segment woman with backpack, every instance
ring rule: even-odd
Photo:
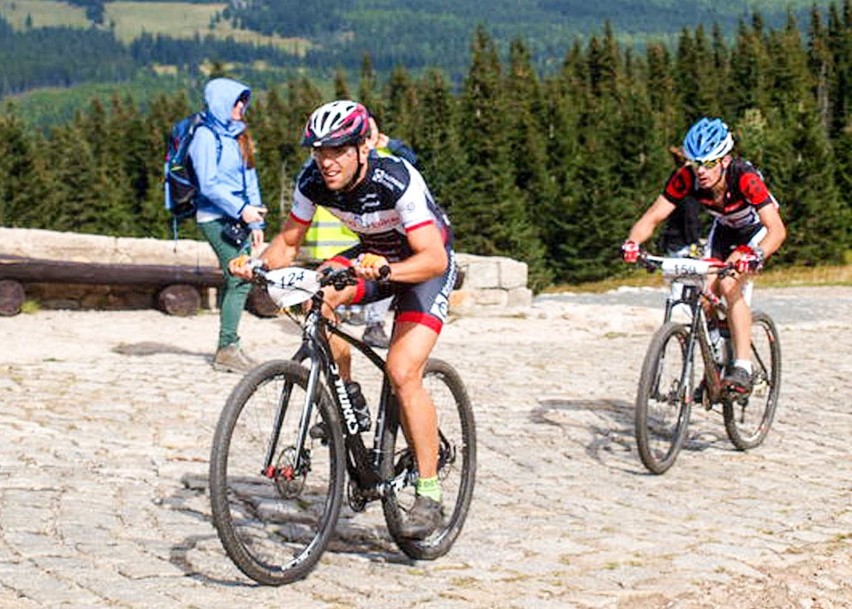
[[[217,78],[207,82],[204,94],[206,106],[204,120],[193,136],[189,152],[199,191],[196,219],[200,230],[216,254],[225,278],[219,293],[220,326],[217,350],[213,360],[213,368],[220,371],[244,373],[257,364],[241,349],[238,326],[251,286],[229,272],[227,262],[241,254],[249,254],[263,243],[264,216],[267,210],[262,204],[255,165],[254,143],[245,122],[245,114],[251,95],[250,87],[231,79]]]

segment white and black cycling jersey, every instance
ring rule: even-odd
[[[350,191],[333,191],[326,187],[320,170],[313,158],[306,163],[298,176],[294,192],[291,216],[298,222],[309,225],[318,205],[323,206],[359,237],[363,250],[382,255],[392,262],[408,258],[412,253],[407,236],[409,232],[428,224],[434,224],[440,231],[447,246],[451,245],[452,235],[448,218],[434,200],[421,174],[407,161],[393,156],[381,157],[375,154],[369,154],[366,177]]]

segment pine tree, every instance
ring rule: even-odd
[[[42,213],[46,211],[43,206],[48,177],[43,163],[39,163],[37,156],[39,137],[31,138],[22,122],[10,112],[5,116],[0,118],[0,226],[15,227],[39,227]]]
[[[547,139],[548,127],[546,107],[539,81],[531,63],[530,53],[521,40],[514,40],[510,47],[510,66],[506,76],[504,88],[507,94],[506,128],[508,133],[515,185],[521,192],[529,224],[534,226],[546,249],[546,255],[549,259],[558,245],[558,231],[550,232],[554,226],[553,219],[562,213],[559,203],[557,184],[548,171]],[[552,266],[548,260],[547,267]]]
[[[848,204],[842,200],[834,180],[834,161],[829,141],[812,104],[803,103],[796,114],[787,124],[788,137],[778,143],[788,151],[796,151],[792,160],[784,169],[789,173],[777,175],[784,219],[787,225],[788,234],[787,239],[778,254],[779,261],[810,265],[843,262],[844,253],[848,245]],[[768,158],[768,164],[775,169]]]
[[[450,89],[450,84],[440,71],[428,70],[417,85],[417,95],[422,111],[415,116],[413,122],[414,134],[408,142],[418,155],[418,164],[433,194],[453,220],[456,215],[456,208],[462,209],[464,196],[461,181],[467,172],[465,155],[462,150],[458,130],[458,101]]]
[[[481,26],[473,36],[471,68],[466,78],[461,100],[461,140],[466,144],[464,150],[469,170],[464,183],[465,198],[461,209],[456,208],[455,221],[461,251],[485,255],[504,255],[525,261],[529,266],[530,284],[534,287],[541,287],[546,281],[546,268],[544,262],[544,248],[534,228],[528,220],[523,197],[514,184],[510,153],[510,147],[503,119],[506,115],[507,105],[502,86],[502,70],[494,42]]]
[[[382,118],[383,109],[378,88],[378,79],[369,55],[365,54],[363,60],[358,92],[358,101],[364,105],[369,111],[378,117]]]
[[[406,142],[411,142],[416,132],[415,121],[420,112],[420,106],[415,85],[406,69],[399,66],[393,69],[384,88],[384,106],[385,114],[381,118],[380,126],[383,132],[387,133]]]

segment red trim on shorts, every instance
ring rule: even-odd
[[[407,322],[420,324],[428,327],[438,333],[441,331],[443,324],[439,319],[432,315],[415,311],[401,312],[395,317],[395,322]]]
[[[311,220],[305,220],[300,218],[293,213],[291,211],[290,216],[295,222],[296,222],[303,225],[309,225],[311,224]]]
[[[412,232],[412,231],[427,225],[434,224],[434,223],[431,219],[405,228],[405,232],[407,233]]]

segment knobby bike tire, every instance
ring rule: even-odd
[[[747,450],[759,446],[767,436],[775,415],[781,383],[781,348],[776,327],[772,319],[765,313],[755,310],[752,314],[752,328],[751,351],[753,389],[747,400],[740,401],[736,400],[726,401],[723,406],[723,414],[727,435],[735,447],[740,450]]]
[[[439,430],[439,462],[438,475],[442,490],[442,499],[445,517],[441,526],[425,540],[414,540],[400,536],[400,528],[414,502],[414,488],[412,484],[396,492],[388,492],[382,499],[383,509],[390,534],[400,549],[410,558],[431,560],[447,554],[460,533],[469,510],[474,490],[476,466],[476,435],[474,417],[468,394],[458,373],[448,363],[435,359],[428,359],[424,375],[424,384],[436,406]],[[413,456],[397,417],[389,417],[395,422],[386,429],[382,439],[382,453],[394,457],[384,461],[381,474],[386,479],[403,471],[412,472],[416,469]]]
[[[249,578],[266,585],[282,585],[305,577],[315,565],[330,541],[340,512],[345,484],[345,451],[339,419],[324,384],[319,384],[319,397],[314,406],[310,426],[322,420],[326,431],[326,440],[305,438],[307,464],[299,473],[293,470],[297,434],[303,409],[309,370],[294,361],[277,360],[265,363],[251,371],[234,387],[220,415],[212,445],[209,477],[213,521],[222,544],[233,563]],[[283,416],[272,462],[274,470],[264,472],[265,460],[280,402]]]
[[[667,322],[658,329],[653,336],[645,356],[639,382],[635,406],[635,434],[640,461],[653,474],[663,474],[673,465],[687,437],[695,372],[694,367],[685,387],[681,386],[681,379],[684,369],[689,330],[685,325],[674,322]]]

